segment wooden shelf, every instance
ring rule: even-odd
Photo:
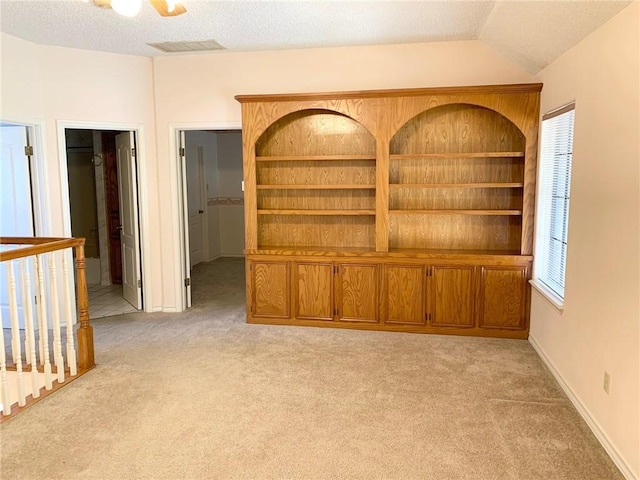
[[[413,214],[423,214],[446,215],[465,215],[488,216],[519,216],[523,214],[521,210],[478,210],[438,209],[433,209],[431,210],[391,210],[388,212],[392,215]]]
[[[287,185],[281,184],[279,185],[257,185],[257,190],[340,190],[363,189],[361,190],[370,189],[376,189],[375,185],[369,184],[356,184],[342,185],[338,184],[330,185],[314,185],[292,184]]]
[[[476,152],[474,153],[436,153],[414,154],[394,154],[390,155],[390,160],[400,160],[438,158],[480,158],[478,159],[487,158],[524,158],[526,152]]]
[[[525,184],[515,182],[517,183],[452,183],[426,184],[418,183],[396,184],[389,184],[390,188],[394,189],[403,188],[463,188],[467,189],[490,188],[522,188]]]
[[[299,155],[301,156],[292,155],[290,156],[256,156],[256,161],[259,162],[293,161],[361,161],[366,160],[371,161],[375,161],[376,159],[375,155]]]
[[[316,257],[330,256],[341,257],[379,257],[384,259],[393,258],[422,258],[426,259],[435,258],[439,260],[446,258],[464,259],[468,261],[466,257],[483,257],[487,258],[510,257],[513,262],[529,262],[533,260],[532,256],[521,255],[519,250],[463,249],[417,249],[395,248],[390,249],[386,252],[376,252],[375,248],[323,247],[284,245],[260,245],[257,249],[244,249],[245,255],[300,255]]]
[[[344,209],[340,210],[336,209],[316,210],[292,209],[288,210],[280,209],[260,209],[256,211],[260,215],[301,215],[347,216],[364,216],[375,215],[375,210],[352,210]]]

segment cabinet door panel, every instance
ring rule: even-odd
[[[425,325],[425,267],[421,265],[385,265],[385,287],[386,316],[385,323],[398,324]]]
[[[337,287],[338,311],[338,320],[343,321],[365,322],[378,323],[378,266],[374,264],[339,264],[339,283]]]
[[[294,280],[295,290],[295,317],[299,319],[326,320],[333,320],[334,308],[334,300],[333,296],[334,288],[333,282],[334,274],[334,267],[333,263],[296,263]]]
[[[527,267],[483,267],[480,291],[480,311],[479,326],[484,328],[521,329],[526,328],[527,276],[528,271]]]
[[[252,273],[253,281],[252,289],[253,293],[252,298],[252,313],[254,317],[265,317],[290,318],[290,301],[289,290],[290,292],[289,266],[287,262],[258,261],[253,263]]]
[[[433,266],[431,271],[430,282],[430,300],[431,326],[470,327],[474,327],[474,267],[449,266]]]

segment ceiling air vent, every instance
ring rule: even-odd
[[[175,42],[149,43],[148,45],[164,52],[172,53],[175,52],[191,52],[206,51],[221,50],[226,49],[214,40],[204,40],[203,41]]]

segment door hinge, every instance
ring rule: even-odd
[[[429,322],[431,322],[431,313],[426,313],[426,320]]]
[[[140,288],[142,287],[142,281],[143,280],[139,279],[137,281],[137,287]]]
[[[26,145],[24,148],[25,156],[32,156],[33,154],[33,147],[29,145]]]
[[[181,147],[179,149],[179,155],[182,157],[186,156],[185,155],[185,148]]]
[[[131,149],[131,151],[132,157],[136,157],[136,149],[135,147]]]
[[[191,285],[190,280],[190,278],[185,278],[184,281],[184,285],[185,287],[189,287]]]
[[[432,277],[432,267],[427,267],[426,272],[426,277]]]

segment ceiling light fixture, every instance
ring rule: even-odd
[[[111,8],[119,14],[127,17],[131,17],[135,16],[139,13],[142,4],[142,0],[111,0]]]

